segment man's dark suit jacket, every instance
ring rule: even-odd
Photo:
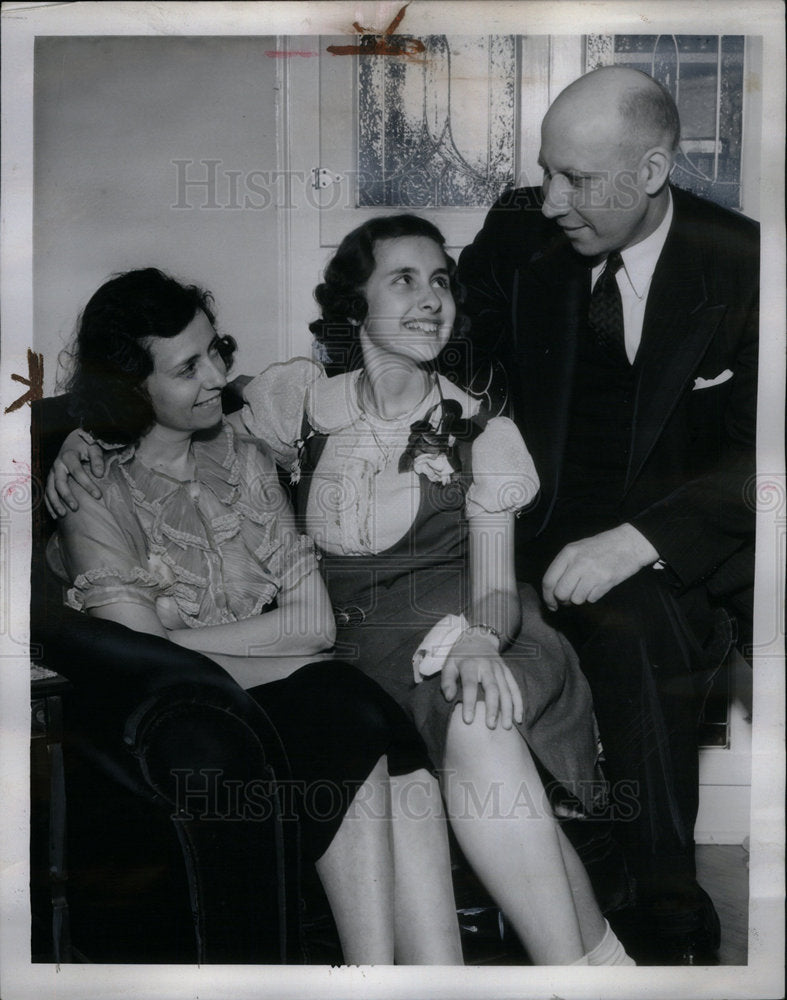
[[[759,226],[750,220],[673,187],[674,218],[651,283],[639,352],[634,416],[622,514],[651,541],[682,588],[705,582],[712,597],[732,606],[750,601],[753,583],[754,495],[759,269]],[[474,357],[495,356],[505,367],[518,423],[542,478],[539,498],[525,517],[525,531],[531,538],[547,526],[559,484],[579,331],[584,329],[590,292],[591,261],[575,253],[563,233],[540,213],[541,195],[537,189],[515,189],[494,205],[474,242],[460,256],[459,277],[466,290],[465,311],[471,316]]]

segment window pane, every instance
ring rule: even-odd
[[[438,36],[423,37],[424,51],[417,56],[398,58],[360,55],[358,62],[358,207],[487,207],[514,178],[516,102],[516,39],[512,36]]]
[[[672,177],[675,184],[731,208],[740,208],[740,179],[742,124],[744,36],[615,35],[610,51],[609,36],[588,36],[588,69],[612,63],[642,70],[650,74],[667,88],[676,100],[682,123],[682,140]]]

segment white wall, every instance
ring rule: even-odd
[[[265,55],[276,47],[273,39],[264,37],[40,37],[36,43],[35,90],[34,346],[45,355],[45,393],[54,392],[56,355],[71,338],[78,313],[94,290],[112,273],[139,266],[156,266],[211,288],[217,300],[219,328],[234,335],[241,346],[237,370],[256,371],[276,357],[279,283],[276,208],[251,208],[265,201],[248,183],[265,186],[253,172],[276,170],[276,60]],[[211,200],[206,187],[178,190],[177,160],[192,160],[185,177],[208,177],[207,159],[218,160],[213,203],[224,207],[202,208]],[[237,197],[233,199],[226,171],[240,171]]]

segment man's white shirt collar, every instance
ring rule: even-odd
[[[640,300],[646,295],[660,255],[665,244],[673,216],[673,202],[670,190],[667,210],[663,219],[655,231],[642,241],[622,251],[623,268],[633,291]],[[606,259],[592,269],[592,284],[593,286],[606,265]]]

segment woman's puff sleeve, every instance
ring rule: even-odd
[[[472,444],[472,483],[466,496],[466,511],[469,518],[487,513],[516,512],[528,506],[537,496],[540,484],[535,465],[515,424],[508,417],[496,417],[488,421],[485,428]]]
[[[302,431],[305,402],[309,388],[317,379],[326,378],[323,367],[307,358],[295,358],[290,361],[271,365],[246,385],[243,392],[244,404],[240,417],[245,431],[265,444],[279,465],[289,469],[298,458],[298,444]]]
[[[164,588],[160,580],[147,569],[142,536],[131,523],[126,527],[122,526],[103,498],[97,500],[75,483],[72,487],[79,502],[78,510],[68,512],[59,522],[57,532],[50,541],[47,550],[47,558],[53,571],[70,586],[67,596],[67,604],[76,610],[85,611],[108,604],[127,602],[152,607]]]

